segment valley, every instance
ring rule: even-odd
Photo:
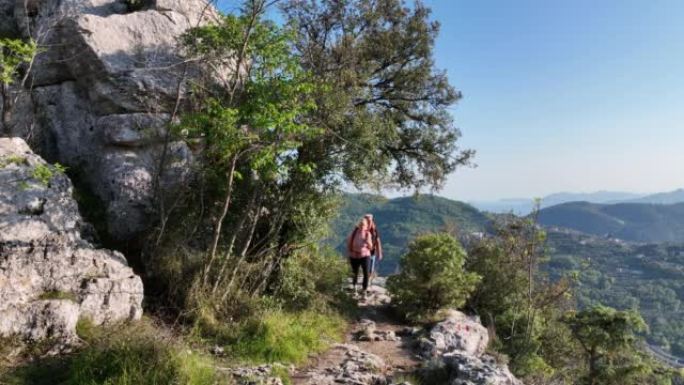
[[[546,229],[548,262],[543,266],[543,273],[556,280],[564,276],[576,275],[575,299],[580,308],[600,303],[620,309],[638,309],[649,325],[648,341],[664,353],[684,358],[684,238],[684,216],[679,212],[684,209],[684,204],[665,205],[649,204],[623,204],[605,205],[577,202],[548,207],[539,211],[539,222]],[[328,242],[340,252],[344,249],[343,240],[354,224],[366,211],[374,213],[382,239],[385,257],[378,267],[381,275],[398,272],[398,260],[412,238],[425,232],[444,231],[457,234],[463,240],[493,232],[497,218],[501,215],[482,212],[467,204],[435,196],[425,196],[388,199],[378,195],[360,194],[344,195],[340,216],[331,224],[332,232]]]

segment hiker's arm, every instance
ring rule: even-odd
[[[379,234],[378,237],[376,239],[376,254],[379,260],[381,260],[383,259],[383,255],[381,241]]]
[[[367,246],[369,250],[372,250],[373,248],[373,238],[369,231],[366,237],[365,241]]]

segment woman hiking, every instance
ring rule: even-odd
[[[347,246],[349,258],[353,274],[353,284],[354,292],[356,292],[359,268],[361,268],[363,273],[363,285],[362,285],[364,297],[368,288],[370,268],[370,260],[371,250],[373,245],[372,236],[369,230],[370,226],[370,222],[365,216],[358,223],[350,235],[347,240]]]
[[[370,261],[370,279],[371,285],[373,280],[377,275],[377,266],[383,257],[382,248],[380,237],[377,227],[377,225],[374,220],[373,214],[367,214],[363,217],[369,220],[369,232],[371,233],[372,243]]]

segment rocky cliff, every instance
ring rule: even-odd
[[[73,199],[71,182],[57,167],[51,166],[32,152],[23,140],[16,138],[0,138],[0,336],[19,336],[24,339],[33,340],[52,338],[67,341],[75,337],[75,328],[79,319],[88,318],[96,325],[140,318],[142,313],[143,288],[141,279],[128,267],[124,256],[117,252],[98,249],[82,238],[82,230],[87,227],[80,217],[76,203]]]
[[[0,0],[0,36],[31,37],[39,44],[40,51],[32,64],[24,82],[18,82],[4,94],[11,103],[4,103],[3,122],[5,135],[24,137],[37,152],[49,161],[62,163],[78,174],[106,206],[109,234],[113,239],[125,241],[135,237],[149,225],[153,191],[157,185],[164,190],[183,184],[192,154],[182,143],[170,143],[166,151],[168,163],[164,173],[158,176],[158,168],[168,125],[173,111],[184,103],[190,88],[186,80],[199,76],[199,70],[183,58],[177,39],[186,29],[217,19],[216,11],[203,0]]]

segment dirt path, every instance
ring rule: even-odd
[[[385,376],[411,372],[418,366],[419,362],[410,348],[410,338],[404,336],[407,326],[395,321],[390,315],[388,305],[389,299],[384,288],[384,279],[378,277],[369,289],[370,295],[364,300],[359,300],[360,315],[347,334],[343,345],[336,345],[326,352],[312,359],[307,366],[297,370],[292,377],[294,385],[310,385],[317,384],[316,375],[322,373],[330,373],[341,368],[348,368],[349,350],[357,348],[363,352],[370,353],[380,358],[384,364],[379,373]],[[362,339],[376,339],[372,341]]]

